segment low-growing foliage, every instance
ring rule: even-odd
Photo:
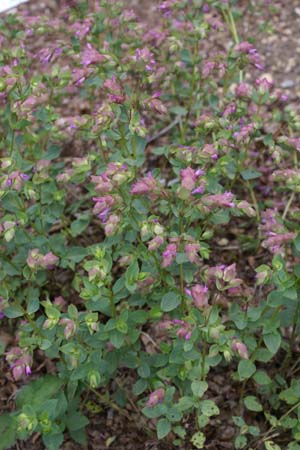
[[[236,431],[232,448],[300,449],[299,313],[300,269],[299,211],[297,207],[300,173],[298,167],[299,119],[295,111],[286,105],[287,99],[262,72],[263,63],[253,43],[239,39],[235,24],[235,4],[228,1],[166,0],[159,5],[161,20],[148,32],[117,0],[93,2],[72,2],[54,18],[7,15],[1,22],[0,84],[1,96],[1,207],[0,304],[3,326],[16,331],[16,345],[2,349],[9,374],[19,385],[14,412],[0,417],[1,449],[11,448],[16,439],[26,439],[36,432],[41,433],[46,449],[57,450],[63,442],[65,431],[78,443],[84,444],[88,408],[81,403],[87,392],[102,405],[125,411],[128,398],[137,408],[147,419],[148,429],[181,449],[187,443],[201,450],[208,443],[207,430],[225,408]],[[210,385],[217,374],[233,387],[232,410],[210,394]],[[223,35],[228,28],[234,40],[226,53],[206,46],[212,34]],[[37,355],[55,363],[55,375],[35,373]],[[128,373],[135,380],[132,387],[110,388],[118,373]],[[39,39],[48,44],[36,51],[34,43]]]

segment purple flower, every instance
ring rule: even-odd
[[[163,255],[162,267],[165,268],[171,265],[175,259],[176,258],[177,246],[176,244],[172,243],[167,245],[165,251],[164,250],[162,257]]]
[[[153,391],[150,395],[148,400],[146,404],[146,406],[151,407],[153,407],[164,400],[165,392],[163,388],[160,388],[160,389]]]
[[[199,262],[199,257],[198,252],[200,249],[200,244],[196,243],[187,243],[185,246],[185,252],[190,262],[194,264],[198,262]]]
[[[51,252],[48,252],[47,254],[43,256],[41,263],[41,267],[44,268],[48,269],[52,269],[58,264],[59,260],[59,258]]]
[[[181,186],[185,189],[189,191],[192,191],[195,187],[197,176],[194,169],[188,167],[185,169],[181,170],[180,174],[181,176]]]
[[[131,190],[131,194],[140,195],[144,195],[148,194],[152,196],[154,194],[160,189],[159,185],[157,181],[150,172],[145,176],[145,177],[139,180],[132,186]]]
[[[82,64],[83,66],[87,66],[92,64],[99,63],[103,62],[105,60],[105,56],[100,54],[100,53],[91,46],[92,45],[88,43],[82,54]]]
[[[226,192],[222,194],[216,194],[208,195],[204,197],[202,197],[202,200],[204,204],[210,207],[233,208],[235,206],[233,201],[234,197],[232,193],[230,192]]]
[[[242,359],[249,359],[249,356],[247,346],[243,343],[235,338],[233,338],[232,345],[232,349],[235,353],[236,351]]]
[[[241,83],[237,85],[235,89],[235,95],[238,97],[246,97],[250,96],[251,92],[251,89],[249,85],[245,83]]]
[[[190,293],[195,305],[198,309],[203,309],[208,306],[208,301],[209,295],[207,286],[203,286],[199,284],[197,284],[191,288]]]

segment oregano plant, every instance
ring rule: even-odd
[[[2,326],[14,336],[13,344],[1,348],[8,378],[18,385],[14,410],[0,416],[1,450],[11,448],[18,439],[25,440],[39,432],[46,449],[59,450],[67,435],[82,446],[86,445],[86,427],[94,415],[87,398],[128,417],[127,404],[132,402],[148,434],[175,448],[206,448],[212,438],[210,433],[227,407],[213,392],[214,379],[221,375],[233,394],[229,423],[233,426],[232,449],[300,449],[299,330],[299,211],[297,205],[299,186],[298,154],[300,147],[299,116],[263,69],[263,61],[253,42],[237,32],[238,1],[167,0],[158,5],[159,20],[147,33],[134,14],[118,1],[68,1],[55,18],[29,16],[25,6],[19,14],[6,15],[0,22],[0,90],[1,202],[0,306]],[[215,32],[231,42],[226,51],[208,46]],[[120,373],[134,381],[129,388],[113,383]],[[38,369],[40,360],[51,361],[52,373]],[[33,43],[39,38],[45,45],[37,49]]]

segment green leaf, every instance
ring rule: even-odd
[[[193,407],[195,402],[194,403],[194,399],[191,397],[185,396],[180,398],[176,406],[181,411],[185,411]]]
[[[4,414],[0,416],[0,432],[1,436],[0,445],[0,450],[4,450],[8,449],[12,447],[16,440],[16,434],[15,432],[16,424],[13,418],[8,414]]]
[[[86,447],[86,441],[87,441],[86,437],[86,433],[84,428],[76,430],[69,430],[70,435],[73,440],[78,443],[85,447]]]
[[[272,441],[267,441],[263,444],[265,445],[265,449],[268,450],[281,450],[281,447]]]
[[[269,352],[269,350],[265,348],[262,348],[258,349],[255,355],[255,360],[260,361],[258,362],[263,362],[265,363],[271,360],[273,356],[271,352]]]
[[[24,311],[22,307],[17,303],[15,303],[4,309],[4,314],[7,318],[11,319],[23,316],[24,315]]]
[[[43,434],[43,441],[47,449],[48,450],[59,450],[60,447],[63,442],[64,438],[63,433],[57,433],[53,434]]]
[[[224,210],[221,210],[211,215],[211,222],[216,225],[226,224],[228,223],[230,219],[230,215],[229,210]]]
[[[181,411],[175,408],[169,408],[167,411],[166,415],[168,420],[171,422],[179,422],[181,420],[182,416]]]
[[[201,398],[208,388],[208,386],[207,382],[203,381],[193,381],[191,385],[191,387],[193,394],[197,397]]]
[[[297,404],[295,403],[299,402],[300,396],[300,384],[299,380],[295,380],[294,383],[292,381],[292,386],[280,392],[279,397],[279,399],[285,401],[287,404],[292,405]]]
[[[243,179],[247,181],[248,180],[250,180],[258,178],[261,176],[261,172],[259,172],[253,169],[246,169],[241,172],[241,174]]]
[[[232,418],[233,422],[236,426],[240,427],[240,428],[245,425],[245,422],[243,418],[239,416],[233,416]]]
[[[167,409],[166,406],[163,404],[159,404],[152,407],[147,407],[147,406],[142,409],[143,414],[147,417],[153,419],[151,418],[156,418],[166,414]]]
[[[300,444],[299,444],[295,441],[290,443],[289,444],[287,448],[287,450],[300,450]]]
[[[82,214],[79,218],[72,222],[70,229],[70,232],[73,237],[75,237],[79,235],[86,229],[90,222],[91,218],[92,217],[88,214]]]
[[[203,428],[204,427],[209,423],[209,419],[210,420],[208,416],[202,414],[197,416],[197,420],[199,428]]]
[[[175,106],[171,108],[170,107],[170,112],[179,116],[185,116],[187,113],[188,112],[187,109],[181,106]]]
[[[30,405],[33,407],[39,406],[47,400],[53,398],[59,391],[63,384],[63,381],[57,377],[52,375],[47,375],[40,378],[23,387],[17,395],[16,402],[17,408],[21,408],[25,405]]]
[[[171,429],[171,424],[168,419],[163,418],[165,419],[160,419],[157,424],[157,435],[158,439],[162,439],[168,435]]]
[[[150,368],[148,364],[146,362],[142,362],[141,366],[138,369],[138,375],[142,378],[147,378],[149,377],[151,372],[150,373]]]
[[[194,433],[191,439],[191,443],[194,444],[192,445],[198,449],[203,449],[204,447],[205,441],[206,439],[204,433],[203,433],[199,431],[199,432]]]
[[[203,415],[210,417],[210,416],[217,415],[221,412],[220,411],[217,405],[211,400],[204,400],[200,402],[200,409]]]
[[[237,449],[243,449],[247,444],[247,440],[246,436],[242,435],[241,435],[237,437],[234,442],[234,447]]]
[[[278,332],[274,332],[272,333],[266,334],[263,336],[264,342],[267,348],[273,355],[279,350],[281,343],[281,337],[279,333]]]
[[[238,372],[239,378],[241,381],[245,380],[249,378],[254,374],[256,370],[256,366],[255,365],[252,361],[248,360],[241,360],[238,365]]]
[[[44,154],[42,159],[48,160],[52,160],[58,158],[61,152],[61,147],[58,146],[54,144],[51,144],[48,149],[48,151]]]
[[[163,297],[161,301],[161,307],[162,311],[167,312],[174,310],[181,302],[181,296],[177,293],[173,291],[166,293]]]
[[[75,263],[77,263],[81,261],[88,254],[88,250],[86,248],[82,247],[78,247],[74,246],[74,247],[69,247],[65,255],[65,258],[70,260]]]
[[[68,428],[68,430],[73,431],[79,430],[83,428],[89,423],[89,419],[79,411],[72,411],[67,417],[66,424]]]
[[[134,395],[139,395],[145,391],[147,389],[148,385],[148,381],[144,379],[139,379],[133,386],[133,391]]]
[[[27,305],[27,312],[28,314],[32,314],[38,311],[40,305],[39,300],[39,298],[30,298]]]
[[[267,385],[271,383],[272,381],[270,377],[269,377],[265,371],[261,370],[260,370],[256,372],[253,378],[254,378],[255,382],[260,385]]]
[[[260,404],[255,396],[247,396],[246,398],[245,396],[244,403],[245,405],[248,410],[253,411],[259,412],[263,410],[263,408],[261,404]]]

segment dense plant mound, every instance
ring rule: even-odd
[[[132,13],[114,1],[70,2],[53,21],[42,17],[8,15],[1,23],[0,34],[1,215],[0,306],[3,325],[16,330],[16,344],[3,350],[9,376],[20,384],[15,411],[0,418],[1,449],[11,448],[16,439],[26,439],[37,431],[48,450],[59,449],[66,431],[76,441],[84,445],[87,408],[81,402],[89,395],[129,416],[126,404],[135,405],[136,413],[147,416],[146,432],[163,440],[172,448],[214,448],[214,434],[224,417],[237,430],[227,448],[234,448],[299,449],[300,432],[299,343],[299,209],[296,201],[299,185],[298,152],[300,148],[299,120],[268,76],[262,76],[262,61],[253,43],[238,40],[232,7],[227,1],[167,0],[160,4],[161,21],[147,33]],[[227,53],[204,51],[209,34],[226,27],[232,32],[233,42]],[[52,361],[52,374],[36,375],[37,357]],[[229,388],[218,396],[216,381],[219,376]],[[111,382],[122,373],[124,386]],[[47,35],[47,47],[35,49]]]

